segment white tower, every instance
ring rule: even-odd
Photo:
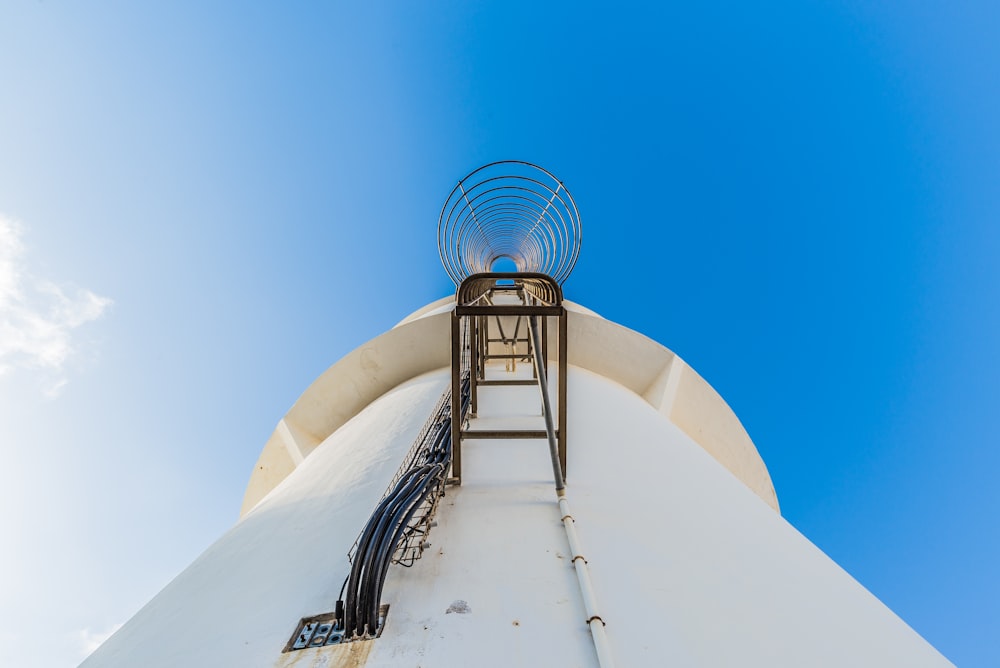
[[[460,181],[443,206],[438,233],[443,265],[458,287],[456,294],[429,305],[337,362],[310,386],[276,427],[251,474],[240,520],[90,657],[85,667],[425,666],[949,666],[949,662],[782,518],[768,472],[738,419],[713,389],[675,354],[653,341],[563,299],[561,287],[579,255],[581,234],[577,208],[567,189],[548,172],[525,162],[487,164]],[[514,263],[517,272],[488,273],[504,262]]]

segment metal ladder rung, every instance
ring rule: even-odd
[[[544,430],[462,430],[461,435],[462,440],[469,439],[495,440],[512,439],[547,439],[547,432]],[[555,435],[558,437],[558,430]]]
[[[517,386],[538,385],[537,379],[517,379],[515,380],[479,380],[474,383],[478,386]]]

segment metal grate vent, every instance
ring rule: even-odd
[[[347,638],[335,612],[327,613],[301,619],[294,633],[284,648],[283,653],[291,651],[328,646],[374,639],[381,634],[388,611],[388,604],[382,604],[379,609],[378,633],[374,636],[359,636],[351,638]]]

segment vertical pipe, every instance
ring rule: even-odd
[[[533,320],[534,316],[525,316],[525,320],[527,332],[526,336],[527,346],[526,346],[529,356],[532,361],[532,379],[539,380],[539,367],[535,362],[536,348],[533,342],[533,331],[532,324],[537,325],[537,320]],[[545,410],[543,403],[541,410],[544,418]],[[526,293],[528,296],[528,303],[530,303],[530,294]]]
[[[452,476],[461,484],[461,352],[462,345],[461,332],[461,318],[453,311],[451,326],[452,363],[451,396],[451,425],[452,447]]]
[[[472,328],[469,338],[470,342],[470,408],[472,415],[476,415],[478,408],[477,388],[479,361],[479,324],[480,316],[467,317],[467,326]]]
[[[479,341],[480,348],[483,352],[480,362],[480,377],[485,379],[486,365],[486,358],[490,353],[489,332],[489,320],[488,316],[481,316],[480,338]]]
[[[544,420],[555,482],[555,489],[561,497],[565,488],[553,423],[546,371],[543,365],[544,361],[541,356],[541,346],[539,329],[536,316],[532,315],[527,317],[534,353],[532,357],[537,374],[539,387],[542,397]]]
[[[567,475],[567,411],[568,363],[568,313],[564,306],[559,317],[558,330],[558,352],[559,356],[558,369],[558,445],[560,463],[564,477]]]
[[[604,628],[605,624],[598,612],[598,608],[586,561],[575,530],[575,521],[572,516],[567,498],[561,492],[559,500],[559,506],[571,553],[585,609],[586,622],[590,629],[598,658],[600,668],[613,668],[615,664]]]
[[[531,327],[529,324],[528,329],[528,352],[534,355],[534,349],[531,343]],[[531,378],[538,378],[538,367],[533,364],[531,366]],[[517,316],[519,324],[521,321],[521,316]],[[527,320],[530,316],[524,316],[524,319]],[[515,341],[514,346],[518,345]]]
[[[542,356],[545,362],[543,367],[546,371],[547,375],[549,360],[550,360],[549,353],[548,324],[549,317],[545,316],[542,316],[541,321],[542,351]]]

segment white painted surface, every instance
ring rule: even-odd
[[[300,617],[331,610],[348,567],[346,554],[447,382],[445,373],[415,379],[387,393],[352,419],[269,494],[267,499],[218,540],[82,664],[88,668],[98,666],[165,668],[212,666],[223,668],[273,665]]]
[[[357,348],[324,372],[296,401],[265,445],[249,481],[241,514],[245,514],[299,465],[324,440],[375,399],[405,381],[450,364],[450,321],[453,298],[444,298],[420,309],[388,332]],[[658,409],[776,511],[779,503],[766,468],[739,419],[710,385],[671,351],[645,336],[604,319],[579,305],[568,303],[569,363],[589,370],[627,387]],[[553,335],[551,343],[553,356],[558,352]],[[555,331],[555,321],[550,322],[550,331]]]
[[[562,526],[544,441],[469,441],[464,446],[463,487],[449,489],[430,537],[432,548],[412,569],[392,567],[383,599],[391,605],[385,632],[377,641],[280,654],[299,618],[331,610],[348,568],[346,553],[448,380],[444,370],[410,381],[380,397],[335,432],[237,524],[83,664],[88,668],[123,666],[173,667],[360,666],[594,666],[596,662]],[[641,396],[614,382],[580,368],[570,368],[568,490],[612,647],[620,666],[948,666],[945,659],[803,537],[693,439]],[[484,421],[538,410],[536,388],[482,388],[479,413]],[[464,600],[469,612],[446,612]]]

